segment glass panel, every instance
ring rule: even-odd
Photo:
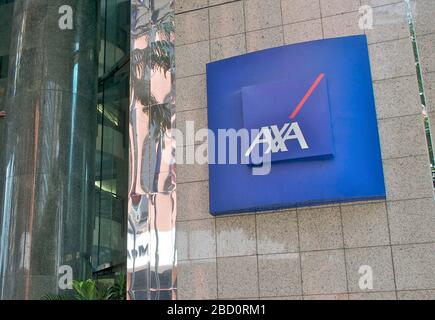
[[[122,61],[124,61],[129,58],[129,46],[130,2],[129,0],[101,0],[101,27],[100,29],[102,34],[101,41],[99,71],[100,76],[110,71],[118,65]]]
[[[412,42],[415,61],[417,76],[419,90],[422,107],[423,120],[425,131],[428,150],[434,189],[435,187],[435,158],[433,146],[433,142],[431,128],[431,120],[429,116],[429,110],[433,110],[434,106],[430,106],[430,100],[428,99],[426,90],[433,87],[433,83],[425,83],[424,79],[430,79],[424,73],[425,67],[427,61],[421,59],[420,50],[428,51],[428,47],[419,47],[420,40],[421,35],[426,33],[427,23],[424,19],[420,19],[419,14],[423,16],[427,15],[431,16],[429,12],[418,12],[420,10],[429,8],[423,8],[422,2],[414,2],[410,0],[405,0],[406,4],[408,22],[411,34],[411,38]],[[427,54],[427,52],[423,52],[423,56]]]
[[[100,52],[99,72],[100,78],[97,111],[97,123],[98,133],[96,143],[96,180],[95,185],[96,191],[96,215],[95,228],[93,236],[93,265],[94,273],[98,278],[112,276],[114,272],[125,272],[127,254],[126,249],[127,233],[126,224],[128,177],[128,124],[129,84],[129,48],[130,0],[102,0],[101,5],[101,24],[100,28],[102,36]]]

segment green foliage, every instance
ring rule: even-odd
[[[126,278],[124,274],[120,274],[115,281],[115,283],[107,289],[107,294],[108,300],[125,300],[126,294]]]
[[[76,293],[75,298],[76,296],[76,300],[107,300],[107,296],[106,291],[104,288],[99,288],[99,287],[96,281],[89,279],[88,280],[82,281],[74,281],[73,284],[73,289],[74,289]]]
[[[73,286],[74,294],[70,296],[68,295],[58,295],[48,294],[43,297],[42,300],[58,301],[63,300],[124,300],[126,296],[126,280],[124,274],[120,274],[115,280],[114,285],[106,286],[92,279],[88,279],[83,281],[73,281]]]
[[[72,300],[72,297],[64,295],[57,295],[51,294],[47,294],[42,297],[42,300],[57,301],[68,300]]]

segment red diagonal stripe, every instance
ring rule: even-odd
[[[290,116],[290,119],[294,119],[300,111],[306,102],[312,94],[323,78],[324,78],[325,74],[323,73],[321,73],[309,89],[298,105]]]

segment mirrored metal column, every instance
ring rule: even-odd
[[[174,0],[132,0],[131,21],[131,64],[129,133],[130,137],[128,238],[128,257],[127,268],[128,298],[139,300],[176,299],[176,260],[175,237],[176,204],[175,153],[176,146],[170,130],[175,127],[175,77],[174,42]]]

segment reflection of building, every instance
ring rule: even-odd
[[[128,234],[127,247],[129,252],[127,266],[129,299],[170,299],[176,297],[175,271],[176,265],[175,240],[176,199],[175,194],[175,165],[173,160],[176,146],[172,138],[171,131],[175,124],[174,67],[174,2],[169,0],[160,1],[132,1],[131,57],[130,146],[130,173],[128,219]]]

